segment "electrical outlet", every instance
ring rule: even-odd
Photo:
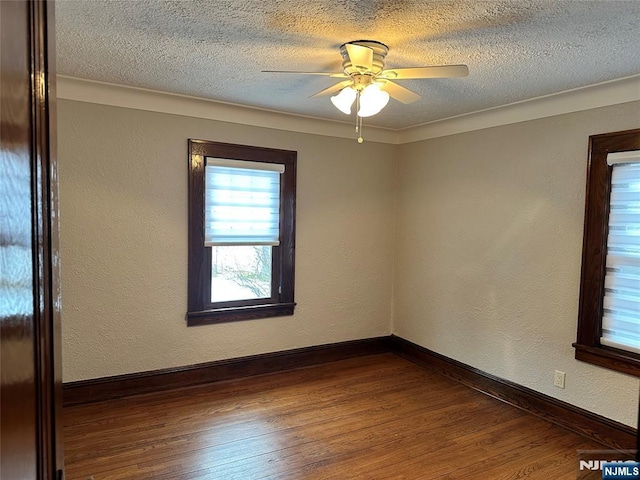
[[[554,386],[564,389],[565,387],[565,376],[566,376],[565,372],[560,371],[556,370],[554,376]]]

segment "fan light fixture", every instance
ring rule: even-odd
[[[360,117],[370,117],[380,112],[387,104],[390,97],[388,93],[381,90],[377,84],[371,83],[362,90],[349,86],[342,89],[338,94],[331,97],[331,101],[336,108],[347,115],[351,115],[351,108],[357,97],[359,97],[359,106],[357,114]]]
[[[363,143],[362,132],[362,118],[372,116],[378,113],[386,106],[389,101],[390,96],[388,92],[382,90],[378,84],[372,82],[370,77],[366,76],[359,76],[367,79],[363,81],[357,81],[341,89],[338,94],[331,97],[331,101],[336,108],[345,114],[350,115],[353,102],[357,103],[356,131],[360,134],[357,140],[359,143]],[[361,80],[357,76],[356,80]]]
[[[358,111],[358,116],[363,117],[367,117],[372,116],[380,112],[387,104],[390,98],[388,93],[381,90],[377,84],[373,83],[364,88],[360,96],[360,107]]]
[[[336,108],[347,115],[351,115],[351,107],[355,100],[358,94],[355,89],[350,86],[342,89],[338,94],[331,97],[331,101]]]

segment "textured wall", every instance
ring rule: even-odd
[[[399,147],[286,132],[71,101],[60,101],[58,112],[62,258],[64,382],[183,365],[390,333],[393,270],[394,333],[445,355],[610,418],[636,425],[638,380],[574,360],[571,344],[575,338],[580,269],[587,145],[587,135],[636,127],[640,124],[639,103],[610,107],[403,145]],[[299,151],[295,316],[190,328],[185,327],[187,198],[186,141],[189,137],[290,149]],[[555,368],[568,373],[565,391],[551,385]]]
[[[394,198],[394,146],[316,136],[70,101],[60,101],[58,110],[62,269],[64,382],[177,366],[273,351],[389,334],[391,309],[392,241]],[[187,274],[187,141],[188,137],[298,150],[296,284],[296,311],[295,316],[186,328]]]
[[[574,360],[571,342],[575,342],[583,226],[588,135],[640,127],[640,106],[637,102],[402,145],[400,151],[394,285],[394,333],[439,353],[607,417],[632,425],[637,423],[638,379]],[[566,372],[566,390],[553,387],[554,369]]]

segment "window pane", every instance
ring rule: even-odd
[[[611,181],[610,208],[608,231],[604,300],[603,305],[602,331],[601,344],[640,353],[640,162],[625,164],[617,164],[613,166]]]
[[[212,247],[212,268],[211,299],[212,303],[219,302],[271,298],[272,246],[222,246]]]

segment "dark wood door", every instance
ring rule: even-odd
[[[4,480],[57,479],[61,477],[62,453],[58,423],[61,394],[60,360],[57,187],[55,155],[54,74],[53,61],[54,57],[53,4],[34,0],[0,1],[0,139],[0,387],[0,477]]]

